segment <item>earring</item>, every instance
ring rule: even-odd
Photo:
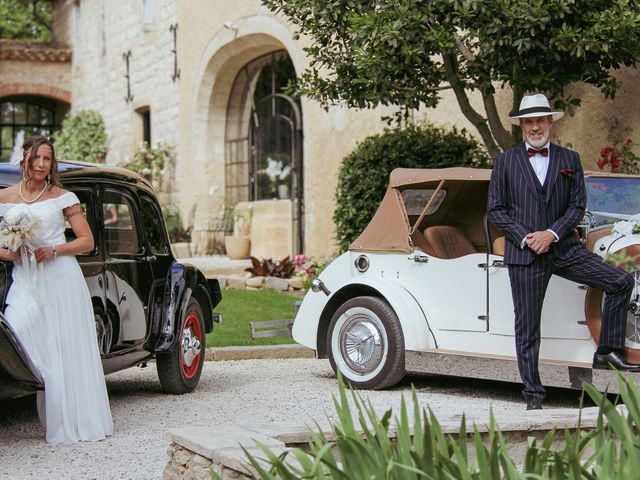
[[[46,181],[50,183],[51,179],[51,175],[49,173],[46,178]]]

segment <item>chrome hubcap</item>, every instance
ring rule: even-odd
[[[194,361],[200,353],[201,349],[201,344],[198,338],[190,328],[183,329],[182,343],[183,355],[183,362],[187,367],[191,367]]]
[[[378,325],[379,319],[361,315],[353,317],[346,322],[340,333],[340,345],[342,356],[348,367],[354,371],[361,373],[366,373],[376,368],[383,359],[384,347],[383,339],[380,333],[381,325]]]

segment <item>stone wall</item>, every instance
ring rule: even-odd
[[[186,223],[196,204],[195,230],[206,237],[208,226],[224,201],[225,183],[225,131],[232,85],[244,66],[262,55],[278,50],[286,50],[297,72],[303,71],[310,61],[302,49],[310,44],[306,38],[294,39],[295,29],[284,19],[273,14],[257,0],[236,1],[230,0],[178,2],[174,0],[154,0],[154,20],[149,25],[143,22],[142,2],[129,2],[125,0],[100,0],[77,3],[73,0],[56,0],[56,14],[62,26],[56,26],[55,36],[59,41],[73,43],[73,67],[68,85],[72,85],[73,111],[89,108],[99,111],[105,119],[109,140],[108,164],[127,161],[143,138],[139,109],[150,108],[152,142],[162,141],[178,147],[174,198]],[[341,159],[364,137],[382,131],[385,125],[380,116],[391,114],[394,109],[358,110],[336,106],[325,110],[315,101],[303,97],[301,104],[303,120],[304,204],[304,251],[308,256],[327,257],[336,252],[333,218],[336,178]],[[615,117],[637,132],[640,127],[640,99],[634,94],[639,72],[629,69],[618,74],[623,86],[615,100],[604,101],[596,89],[578,84],[568,90],[584,99],[574,118],[567,116],[554,129],[555,139],[563,145],[572,147],[580,153],[586,166],[593,168],[600,147],[607,143],[608,128]],[[296,253],[290,239],[291,222],[282,230],[281,213],[265,221],[255,219],[254,226],[262,237],[252,254],[277,257]],[[443,91],[439,108],[419,111],[414,117],[440,125],[463,127],[477,137],[477,132],[463,116],[452,91]],[[505,123],[511,107],[510,91],[498,89],[497,104]],[[173,36],[168,27],[177,23],[177,59],[180,76],[174,83],[171,77],[174,71]],[[130,51],[130,89],[134,99],[128,103],[123,54]],[[470,95],[472,105],[482,112],[482,101],[478,95]]]
[[[76,3],[69,0],[60,5],[67,10],[66,16],[71,18],[67,26],[73,33],[59,33],[61,37],[71,38],[73,42],[73,98],[72,113],[85,109],[97,110],[104,118],[109,139],[107,163],[115,164],[127,161],[142,141],[142,120],[139,111],[148,108],[151,113],[151,139],[153,144],[159,141],[177,146],[179,140],[176,125],[178,114],[178,83],[172,80],[174,64],[173,45],[173,35],[168,28],[176,22],[177,3],[172,0],[154,0],[153,22],[143,23],[142,2],[132,2],[125,0],[102,0]],[[126,63],[122,56],[131,51],[129,59],[130,92],[134,99],[127,101]]]

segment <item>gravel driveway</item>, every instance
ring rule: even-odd
[[[34,397],[0,402],[0,479],[160,479],[167,460],[166,452],[169,442],[165,434],[170,429],[191,425],[275,425],[300,425],[315,419],[322,421],[333,412],[331,395],[337,392],[336,382],[327,360],[303,359],[286,360],[254,360],[206,362],[198,389],[193,393],[181,396],[164,395],[160,390],[154,364],[144,369],[135,368],[107,376],[107,383],[115,426],[115,435],[101,442],[50,446],[44,440],[42,431],[38,423]],[[501,414],[522,412],[524,408],[517,385],[431,376],[408,376],[402,384],[390,391],[362,392],[381,413],[391,407],[398,414],[401,392],[410,401],[410,383],[415,385],[420,403],[429,406],[436,414],[449,415],[465,412],[471,415],[487,415],[491,406],[498,420]],[[572,391],[553,389],[548,392],[545,408],[578,406],[580,394]]]

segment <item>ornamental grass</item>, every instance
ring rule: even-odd
[[[412,407],[408,408],[402,397],[399,417],[389,410],[379,417],[370,402],[364,401],[357,392],[347,393],[343,380],[339,378],[339,395],[334,401],[337,418],[329,435],[319,430],[311,433],[308,448],[292,448],[278,455],[263,445],[258,444],[264,455],[258,458],[245,449],[246,456],[259,479],[347,479],[351,480],[392,479],[463,479],[468,480],[528,479],[627,479],[640,477],[640,437],[637,432],[640,421],[640,396],[634,382],[618,373],[617,378],[620,393],[613,401],[606,392],[600,392],[588,383],[583,385],[585,392],[600,409],[595,429],[550,430],[542,439],[529,437],[525,455],[519,466],[509,453],[509,446],[492,414],[487,432],[480,432],[475,425],[469,431],[463,415],[457,435],[445,434],[433,412],[419,406],[416,393],[412,391]],[[625,403],[626,409],[615,408],[619,402]]]

